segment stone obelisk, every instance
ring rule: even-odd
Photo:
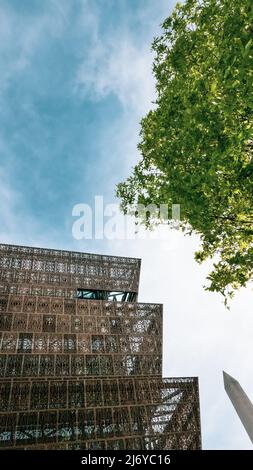
[[[238,381],[225,372],[223,370],[224,387],[240,419],[253,444],[253,405],[252,403],[242,388]]]

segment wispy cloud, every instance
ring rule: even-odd
[[[114,37],[109,36],[105,42],[98,38],[94,38],[90,53],[83,60],[83,62],[78,71],[76,80],[78,88],[86,95],[95,99],[100,99],[110,94],[114,94],[118,99],[125,110],[129,110],[134,113],[140,115],[146,111],[155,95],[153,78],[150,73],[152,61],[151,53],[148,52],[144,46],[140,48],[133,41],[131,37],[123,37],[119,34],[115,34]]]
[[[85,29],[90,31],[89,46],[85,48],[81,64],[76,75],[76,86],[84,98],[99,100],[111,94],[115,96],[123,107],[124,111],[129,111],[135,115],[140,116],[150,108],[151,102],[155,96],[154,80],[150,72],[152,67],[152,56],[149,42],[145,42],[141,40],[133,33],[131,35],[131,19],[129,19],[130,23],[122,27],[122,23],[114,28],[110,28],[105,32],[100,31],[101,18],[96,10],[93,12],[89,5],[85,2],[81,19]]]
[[[0,182],[1,180],[0,189],[0,237],[1,241],[10,242],[18,236],[23,239],[22,232],[26,237],[31,225],[31,220],[28,221],[21,209],[22,205],[22,195],[12,187],[11,182],[8,177],[4,169],[0,167]]]
[[[66,26],[67,18],[69,10],[69,4],[64,1],[60,3],[56,0],[45,0],[38,12],[33,14],[32,7],[31,12],[23,6],[22,10],[16,9],[11,2],[3,0],[0,6],[0,66],[1,70],[0,81],[0,96],[4,94],[12,80],[17,78],[18,75],[22,76],[23,72],[33,66],[33,61],[43,49],[43,46],[48,44],[49,41],[62,35]]]

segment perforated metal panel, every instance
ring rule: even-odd
[[[0,404],[7,411],[0,416],[0,444],[5,448],[14,446],[44,448],[72,448],[91,449],[95,447],[109,449],[198,449],[200,445],[200,436],[198,406],[198,388],[197,379],[167,379],[144,377],[115,378],[103,378],[74,380],[65,378],[60,380],[38,380],[18,381],[14,379],[7,382],[2,381],[0,388]]]
[[[97,300],[86,300],[76,297],[76,287],[138,292],[139,260],[4,245],[0,246],[0,448],[89,449],[200,449],[200,429],[198,383],[196,378],[162,379],[162,305],[137,303]]]
[[[0,371],[1,377],[35,377],[114,375],[154,375],[161,374],[162,349],[162,305],[151,304],[123,303],[75,299],[71,300],[35,296],[31,297],[11,295],[0,295],[1,314],[0,319],[1,330],[0,351]]]
[[[29,295],[54,296],[69,298],[75,297],[77,288],[88,289],[97,289],[113,291],[138,292],[139,277],[140,271],[140,259],[109,256],[66,251],[37,248],[0,244],[0,293],[9,293],[21,295]]]

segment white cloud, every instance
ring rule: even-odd
[[[99,99],[111,93],[115,94],[123,106],[125,110],[130,110],[139,115],[146,111],[155,95],[154,90],[154,84],[150,72],[152,61],[152,56],[146,49],[146,47],[138,48],[138,45],[133,43],[131,37],[114,37],[109,38],[105,44],[100,38],[93,43],[91,54],[86,57],[81,65],[77,75],[77,84],[81,87],[82,91],[90,95],[95,99]]]
[[[151,102],[155,97],[154,79],[150,73],[152,65],[152,55],[150,49],[150,44],[137,39],[134,35],[130,33],[127,27],[123,28],[118,28],[113,31],[109,29],[107,33],[102,35],[99,30],[99,13],[95,11],[85,1],[82,15],[80,22],[89,34],[90,47],[85,48],[82,62],[76,76],[76,89],[83,94],[83,96],[98,100],[108,95],[113,94],[117,97],[124,110],[140,116],[150,108]]]

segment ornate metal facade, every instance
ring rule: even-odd
[[[200,449],[200,432],[198,382],[196,378],[162,379],[162,306],[158,304],[146,304],[127,301],[137,297],[140,268],[140,260],[7,245],[0,246],[0,448],[91,449]],[[79,295],[80,291],[90,294],[89,290],[96,293],[96,298],[110,298],[115,300],[97,300],[92,297],[87,299]],[[121,300],[117,301],[119,291]]]

